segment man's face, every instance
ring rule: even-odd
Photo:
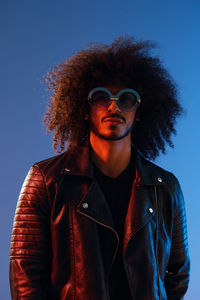
[[[135,117],[136,112],[136,108],[130,112],[124,112],[119,109],[115,101],[113,101],[108,108],[104,107],[98,108],[94,105],[90,106],[89,120],[90,130],[97,136],[102,138],[102,139],[114,141],[115,140],[119,140],[131,134]],[[110,90],[113,95],[115,95],[121,90],[125,87],[112,86],[106,86],[107,89]]]

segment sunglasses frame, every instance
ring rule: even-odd
[[[93,103],[92,98],[93,94],[98,91],[102,91],[107,93],[110,97],[110,101],[116,101],[117,104],[120,110],[125,111],[133,111],[135,107],[137,107],[139,106],[141,102],[141,98],[138,92],[133,89],[127,88],[128,89],[123,89],[116,94],[118,95],[113,95],[109,90],[103,87],[96,87],[89,92],[88,96],[88,100],[89,104],[91,104]],[[117,102],[118,102],[121,95],[122,94],[126,92],[128,92],[134,94],[136,97],[137,102],[136,103],[131,110],[125,110],[120,108]]]

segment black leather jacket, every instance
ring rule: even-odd
[[[65,300],[109,300],[108,289],[109,274],[117,252],[119,239],[113,225],[110,211],[108,205],[100,188],[93,177],[93,169],[88,146],[83,146],[72,152],[66,152],[60,155],[35,164],[31,169],[26,178],[19,197],[15,216],[11,243],[10,266],[10,282],[12,298],[16,300],[44,299]],[[174,176],[143,158],[138,152],[136,158],[136,175],[134,179],[125,222],[125,230],[123,244],[123,262],[133,300],[151,300],[182,299],[188,287],[189,275],[189,262],[184,201],[179,184]]]

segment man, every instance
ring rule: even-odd
[[[149,42],[137,42],[130,38],[119,38],[110,45],[94,45],[87,49],[79,52],[51,72],[48,78],[52,92],[51,102],[44,121],[49,131],[54,131],[54,149],[68,150],[57,156],[35,164],[28,174],[19,197],[12,234],[10,264],[10,280],[12,299],[106,300],[111,299],[136,299],[149,300],[182,299],[187,290],[189,278],[189,262],[184,201],[178,181],[172,174],[160,168],[145,158],[154,159],[160,151],[164,152],[166,143],[172,146],[171,134],[175,133],[174,124],[176,117],[181,114],[182,108],[178,102],[174,83],[158,59],[149,54],[152,46]]]

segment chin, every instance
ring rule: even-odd
[[[99,132],[98,136],[103,139],[105,140],[112,141],[117,141],[122,139],[126,137],[127,135],[128,137],[129,132],[125,132],[124,134],[111,134],[107,135],[101,134]]]
[[[109,130],[103,131],[102,129],[102,132],[100,131],[96,128],[95,127],[91,128],[91,130],[94,134],[102,139],[110,141],[117,141],[122,139],[126,137],[131,133],[133,126],[129,127],[127,130],[120,132],[120,130],[115,130],[117,129],[116,126],[112,125],[112,129],[111,127],[109,128],[113,130]]]

